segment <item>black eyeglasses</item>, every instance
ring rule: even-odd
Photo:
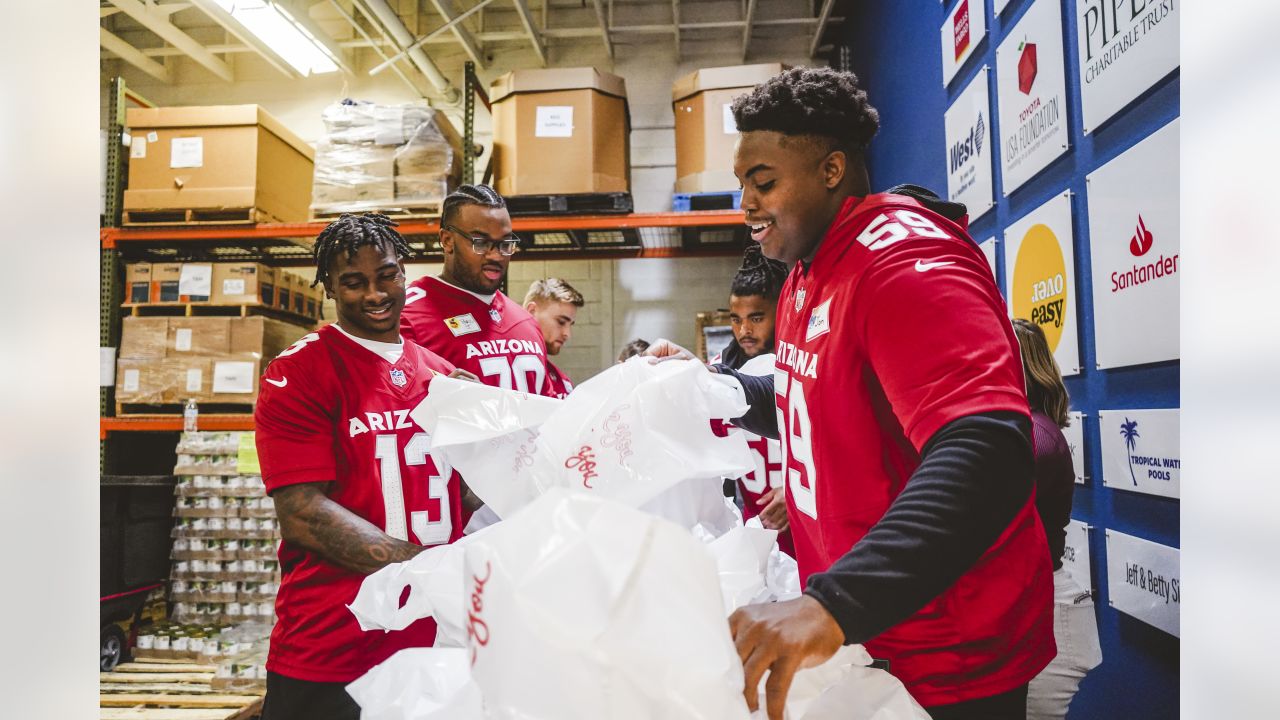
[[[504,256],[513,256],[519,248],[520,240],[519,236],[511,235],[497,240],[493,240],[487,237],[479,237],[473,236],[450,224],[445,224],[443,228],[469,240],[474,253],[483,255],[496,248]]]

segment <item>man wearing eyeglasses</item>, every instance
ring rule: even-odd
[[[539,324],[527,311],[500,291],[512,255],[519,250],[519,238],[513,233],[511,221],[504,199],[488,185],[462,185],[444,200],[439,238],[444,257],[444,267],[439,277],[424,277],[413,282],[407,287],[405,308],[401,317],[401,335],[442,356],[457,367],[475,373],[485,384],[555,397],[547,369],[547,353]]]

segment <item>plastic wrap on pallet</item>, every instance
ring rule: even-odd
[[[359,212],[380,209],[400,209],[440,203],[458,181],[460,163],[449,136],[440,125],[446,121],[432,108],[419,104],[389,106],[360,101],[348,100],[328,106],[322,114],[327,136],[317,145],[312,205],[312,213]]]

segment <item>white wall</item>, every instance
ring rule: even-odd
[[[532,280],[549,275],[562,276],[589,299],[574,336],[556,363],[579,381],[611,364],[620,346],[635,337],[666,337],[692,347],[696,312],[724,307],[737,258],[687,258],[683,259],[546,261],[521,259],[511,263],[510,292],[519,300]],[[675,182],[674,121],[671,106],[671,86],[676,78],[700,68],[741,64],[740,35],[705,37],[686,31],[677,60],[671,35],[629,35],[615,38],[615,59],[610,61],[601,41],[548,41],[550,67],[594,66],[616,73],[626,79],[631,121],[632,192],[637,212],[669,211]],[[390,104],[421,99],[389,70],[370,78],[366,72],[382,60],[362,50],[353,76],[333,74],[289,81],[253,54],[227,54],[237,80],[228,84],[187,59],[169,60],[175,82],[164,84],[115,59],[102,62],[104,104],[108,79],[122,73],[128,85],[158,105],[259,104],[310,143],[324,135],[319,113],[328,104],[347,96]],[[808,64],[808,38],[776,28],[757,29],[748,61]],[[485,83],[512,69],[537,66],[537,58],[528,43],[501,43],[485,48],[491,60],[478,74]],[[670,21],[669,5],[632,6],[619,1],[615,7],[615,25],[664,24]],[[740,18],[739,0],[682,4],[684,23]],[[446,77],[461,88],[465,56],[457,44],[429,44],[424,47]],[[552,4],[551,27],[595,25],[594,6],[576,2],[572,7]],[[325,2],[313,6],[312,16],[336,40],[350,39],[354,33]],[[484,15],[486,30],[520,27],[508,3],[496,3]],[[796,14],[788,0],[761,1],[757,18]],[[188,30],[193,37],[210,44],[227,42],[224,31],[211,25]],[[482,106],[477,111],[477,140],[488,145],[489,119]],[[126,40],[142,46],[155,43],[149,32],[118,32]],[[175,15],[175,21],[200,23],[199,10],[184,10]],[[461,107],[443,106],[434,101],[462,130]],[[413,265],[410,278],[437,272],[438,266]],[[405,72],[423,90],[431,86],[415,69]],[[408,26],[416,36],[427,33],[435,21],[421,27]],[[404,17],[410,17],[415,0],[403,0]],[[477,162],[478,171],[484,167],[488,154]]]

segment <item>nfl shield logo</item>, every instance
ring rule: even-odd
[[[398,387],[404,387],[407,383],[407,378],[403,370],[396,368],[390,369],[390,379],[393,384]]]
[[[804,303],[806,292],[804,288],[800,288],[796,295],[795,304],[794,308],[796,312],[800,311]]]
[[[492,320],[496,323],[501,322],[502,318],[501,314],[495,309],[489,309],[489,314]]]

